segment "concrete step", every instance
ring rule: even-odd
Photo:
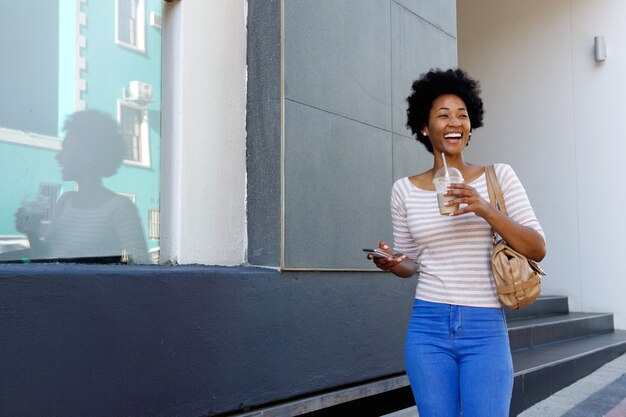
[[[511,416],[515,416],[522,411],[581,378],[588,375],[606,363],[626,353],[626,331],[612,331],[614,332],[565,340],[531,348],[516,351],[512,353],[514,366],[515,378],[513,397],[511,407]]]
[[[569,339],[592,335],[612,332],[614,328],[613,321],[613,315],[605,313],[567,313],[563,314],[531,317],[514,320],[508,322],[509,335],[511,348],[513,352],[524,349],[528,349],[546,344]]]
[[[505,314],[508,322],[519,319],[557,314],[565,314],[569,312],[568,303],[568,298],[563,296],[547,295],[542,295],[531,305],[518,310],[505,309]]]

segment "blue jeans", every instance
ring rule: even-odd
[[[507,328],[503,310],[499,308],[468,307],[415,300],[413,311],[410,319],[405,346],[405,365],[420,417],[508,417],[513,384],[513,370]]]

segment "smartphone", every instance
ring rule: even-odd
[[[378,249],[368,249],[364,248],[363,251],[371,254],[376,257],[391,257],[394,255],[386,253]]]

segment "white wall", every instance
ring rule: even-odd
[[[238,265],[244,262],[246,245],[245,202],[246,185],[245,170],[246,52],[246,0],[221,1],[185,0],[166,4],[164,13],[163,48],[163,161],[161,206],[162,218],[161,259],[184,264]]]
[[[476,131],[468,150],[469,159],[482,163],[504,161],[512,165],[525,185],[547,236],[549,253],[542,264],[550,275],[544,281],[544,293],[570,296],[570,308],[575,311],[614,311],[616,327],[626,329],[626,303],[622,302],[626,289],[626,264],[622,260],[626,251],[626,221],[621,209],[626,205],[626,196],[619,192],[626,141],[621,122],[626,121],[626,38],[626,2],[619,0],[529,0],[522,2],[511,0],[457,0],[459,65],[481,81],[486,109],[485,127]],[[608,47],[608,59],[599,65],[593,58],[593,37],[604,34]]]

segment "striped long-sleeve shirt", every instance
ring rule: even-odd
[[[415,297],[426,301],[469,306],[486,307],[501,307],[496,294],[491,268],[492,238],[492,227],[482,218],[472,213],[451,217],[440,214],[435,191],[421,190],[411,183],[407,176],[396,181],[392,189],[391,204],[395,251],[405,254],[418,265],[419,274]],[[509,217],[518,223],[532,228],[544,236],[543,231],[530,204],[525,190],[512,168],[506,164],[495,164],[496,175],[500,184]],[[489,201],[485,173],[469,184],[475,188],[485,200]]]
[[[120,256],[124,253],[128,254],[135,263],[150,263],[140,219],[135,206],[127,197],[120,195],[115,195],[101,205],[90,208],[80,208],[75,206],[76,192],[66,192],[60,197],[45,241],[49,249],[48,257],[57,258],[71,258],[113,256]]]

